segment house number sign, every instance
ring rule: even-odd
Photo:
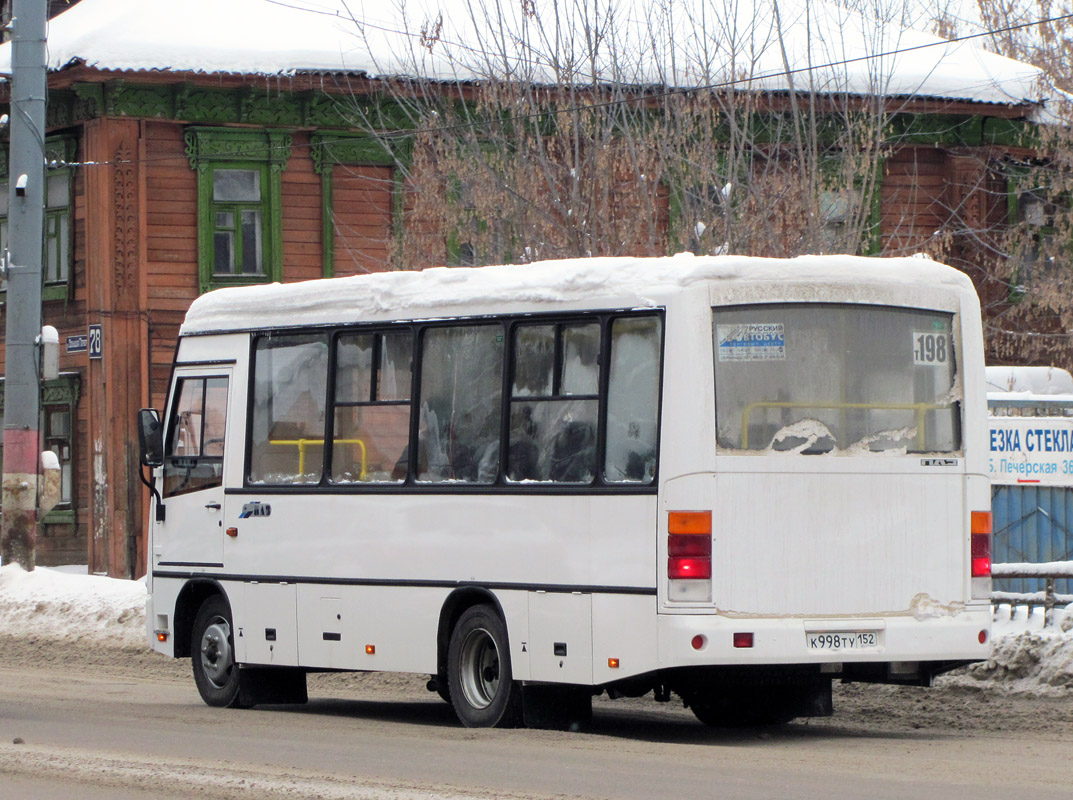
[[[101,324],[90,324],[88,327],[88,353],[90,359],[101,359],[103,351],[103,336]]]

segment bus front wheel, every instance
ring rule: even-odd
[[[450,699],[460,721],[467,727],[513,727],[521,718],[521,687],[513,680],[505,624],[494,609],[488,606],[473,606],[463,613],[455,625],[449,642],[448,657],[448,678]]]
[[[196,616],[193,627],[191,644],[192,666],[195,683],[202,698],[207,705],[218,707],[240,707],[240,672],[234,658],[234,643],[230,610],[227,600],[218,594],[205,599]]]

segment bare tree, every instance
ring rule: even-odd
[[[865,2],[868,19],[840,6],[824,6],[822,16],[805,2],[776,2],[762,19],[757,4],[736,2],[628,4],[607,0],[553,1],[538,6],[531,0],[470,0],[467,19],[412,18],[402,4],[395,11],[413,46],[380,72],[408,77],[382,82],[390,106],[405,110],[406,132],[384,124],[379,105],[354,95],[350,112],[359,128],[380,137],[386,151],[406,154],[397,164],[407,183],[406,236],[401,238],[395,264],[404,268],[433,263],[475,264],[601,254],[662,254],[682,250],[786,256],[822,252],[878,252],[878,196],[886,157],[898,146],[888,123],[902,108],[890,86],[895,61],[880,54],[898,49],[899,4],[886,0]],[[889,246],[919,249],[910,219],[884,218],[885,239]],[[444,78],[444,63],[456,77]],[[462,27],[478,35],[460,36]]]

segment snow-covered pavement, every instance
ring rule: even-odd
[[[144,611],[146,596],[145,582],[86,575],[85,570],[38,568],[29,574],[16,565],[0,566],[0,635],[85,642],[105,647],[135,647],[145,643]],[[993,632],[994,652],[991,660],[939,679],[944,684],[983,686],[994,690],[1040,694],[1073,693],[1073,604],[1055,611],[1049,624],[1041,610],[1003,604],[996,607]]]

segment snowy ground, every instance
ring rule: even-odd
[[[130,581],[87,575],[84,568],[51,569],[40,567],[28,574],[16,565],[0,566],[0,636],[75,642],[99,647],[130,648],[145,644],[144,610],[146,594],[144,581]],[[993,635],[994,653],[990,660],[941,678],[941,684],[954,687],[973,686],[1002,692],[1048,695],[1073,695],[1073,604],[1055,611],[1049,621],[1040,610],[1003,604],[996,607]]]

